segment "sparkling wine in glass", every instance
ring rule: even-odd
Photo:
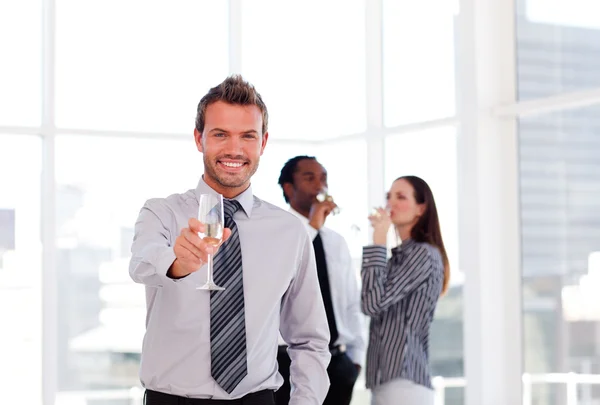
[[[327,201],[334,202],[333,198],[329,193],[327,188],[323,188],[319,194],[316,197],[319,202]],[[340,213],[340,209],[337,205],[332,212],[335,215]]]
[[[198,220],[204,225],[205,233],[199,233],[199,237],[203,239],[205,243],[214,246],[215,248],[219,246],[222,240],[224,224],[223,195],[219,194],[201,194],[199,202]],[[209,254],[207,258],[207,281],[203,286],[197,287],[197,289],[210,290],[224,290],[224,288],[215,284],[213,278],[213,255]]]

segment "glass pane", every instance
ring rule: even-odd
[[[228,72],[228,3],[224,1],[183,0],[172,2],[150,2],[142,0],[56,0],[57,35],[56,74],[56,126],[74,128],[191,133],[194,127],[196,105],[208,89],[222,81]]]
[[[522,119],[519,123],[521,218],[523,317],[524,321],[524,371],[531,374],[533,386],[525,385],[523,391],[532,391],[533,404],[551,404],[578,403],[571,395],[578,394],[584,403],[600,402],[600,391],[590,382],[597,381],[600,373],[600,303],[598,296],[600,281],[600,209],[600,139],[598,135],[599,106]],[[584,382],[582,374],[592,374],[596,380]],[[575,384],[573,392],[569,388],[569,381]],[[558,373],[549,381],[549,373]]]
[[[555,95],[563,93],[600,87],[600,60],[598,56],[600,49],[600,4],[594,0],[516,0],[517,8],[517,57],[518,79],[518,98],[523,100]]]
[[[2,332],[0,336],[0,390],[2,397],[2,403],[11,404],[25,403],[35,405],[41,405],[41,307],[41,273],[42,251],[40,230],[41,174],[42,146],[39,138],[20,135],[0,135],[0,227],[0,323]]]
[[[435,389],[443,390],[446,405],[464,404],[464,387],[463,342],[463,295],[464,275],[458,267],[457,146],[456,128],[448,127],[407,134],[394,135],[387,138],[385,144],[385,182],[387,191],[395,179],[404,175],[416,175],[425,180],[432,189],[438,210],[446,250],[449,257],[451,272],[450,288],[445,296],[440,299],[430,334],[430,361],[433,376],[443,377],[443,379],[434,379],[440,386]]]
[[[156,140],[78,136],[58,136],[56,142],[57,224],[57,268],[59,280],[58,325],[59,390],[58,405],[87,402],[68,402],[85,399],[76,395],[68,395],[67,391],[78,390],[94,391],[102,405],[122,405],[130,394],[129,388],[139,386],[138,371],[139,356],[145,327],[145,298],[143,286],[132,282],[128,273],[133,228],[140,209],[146,199],[166,196],[195,188],[202,171],[202,156],[197,150],[192,136],[187,140]],[[107,399],[123,393],[123,400]]]
[[[280,138],[319,139],[364,131],[366,127],[365,52],[365,2],[340,0],[330,1],[311,0],[300,2],[284,2],[276,0],[250,0],[242,2],[242,74],[258,88],[270,110],[271,118],[270,123],[271,135]]]
[[[407,1],[383,0],[383,67],[384,125],[389,127],[410,123],[448,117],[455,115],[455,34],[454,17],[458,10],[458,1],[437,0]]]
[[[367,218],[369,214],[368,200],[367,155],[367,142],[363,139],[326,143],[321,146],[317,157],[328,172],[328,187],[331,194],[340,208],[340,213],[328,219],[327,226],[335,230],[345,237],[350,249],[351,254],[359,272],[362,259],[362,247],[369,242],[370,226]]]
[[[41,62],[42,17],[41,10],[41,0],[21,0],[17,1],[0,1],[0,54],[2,58],[0,65],[0,125],[9,125],[38,126],[41,121],[41,102],[42,98],[41,79],[42,75]]]

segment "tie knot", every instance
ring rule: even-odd
[[[241,204],[236,200],[223,199],[224,210],[224,214],[225,218],[232,218],[235,212],[236,212],[241,208]]]

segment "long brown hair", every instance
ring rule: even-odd
[[[432,191],[426,182],[422,179],[416,176],[402,176],[395,180],[405,180],[410,183],[414,190],[414,198],[418,204],[424,204],[425,210],[411,230],[411,237],[415,242],[428,243],[438,248],[442,256],[444,267],[444,277],[442,291],[442,295],[448,290],[450,275],[450,268],[448,259],[441,233],[439,219],[435,202]]]

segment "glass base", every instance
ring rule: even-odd
[[[224,290],[226,289],[217,285],[213,282],[208,282],[202,286],[196,288],[196,289],[200,290],[204,290],[217,291]]]

